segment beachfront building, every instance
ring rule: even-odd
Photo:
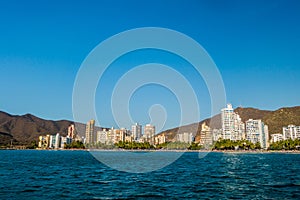
[[[47,136],[39,136],[38,148],[42,149],[46,149],[49,148],[50,139],[50,135],[45,135]]]
[[[106,144],[107,140],[107,132],[109,132],[105,129],[104,129],[100,131],[97,131],[96,136],[97,139],[96,140],[97,143]]]
[[[221,139],[222,139],[222,129],[213,129],[212,131],[212,135],[213,141],[217,141]]]
[[[65,137],[61,136],[60,142],[61,140],[60,148],[63,148],[61,149],[65,148],[65,145],[71,144],[73,139],[71,137],[67,136]]]
[[[86,138],[85,143],[88,144],[94,144],[96,141],[96,137],[94,129],[95,129],[95,120],[91,120],[87,122],[86,127],[85,140]]]
[[[127,131],[125,128],[120,128],[122,129],[116,129],[115,132],[114,143],[117,143],[121,141],[122,142],[123,142],[125,138],[125,133],[126,135]]]
[[[75,126],[76,125],[72,124],[68,127],[68,135],[66,135],[70,138],[75,139],[76,137],[76,133]]]
[[[299,139],[300,139],[300,126],[290,125],[286,126],[288,127],[283,127],[283,140],[292,139],[292,140]]]
[[[233,108],[231,104],[227,104],[227,107],[222,109],[221,111],[222,131],[222,139],[227,139],[235,141],[244,139],[245,127],[245,125],[241,120],[240,116],[236,113],[235,113]]]
[[[200,140],[199,144],[203,146],[210,145],[212,145],[213,141],[212,132],[210,127],[204,122],[203,124],[202,122],[200,136]]]
[[[184,132],[184,133],[177,134],[176,137],[176,141],[186,143],[190,143],[194,142],[194,138],[193,133]]]
[[[55,134],[57,135],[50,135],[49,146],[49,148],[56,149],[60,148],[61,146],[61,138],[59,133]]]
[[[250,119],[246,121],[246,139],[254,144],[258,142],[261,146],[262,148],[267,149],[269,145],[268,143],[269,139],[268,126],[264,124],[261,120],[262,119],[252,120],[254,119]]]
[[[115,142],[116,128],[115,130],[113,126],[107,133],[107,144],[114,144]]]
[[[124,128],[118,129],[114,129],[113,127],[110,129],[102,129],[101,131],[97,131],[96,136],[96,141],[97,143],[106,144],[113,144],[117,143],[121,141],[124,142],[124,141],[128,141],[132,142],[133,140],[132,136],[130,135],[130,131]]]
[[[123,141],[128,142],[133,142],[134,140],[133,141],[133,136],[131,135],[125,135],[125,140]]]
[[[67,144],[71,144],[73,140],[73,139],[68,136],[64,137],[58,133],[55,135],[53,135],[39,136],[39,139],[38,148],[43,149],[61,149],[65,148],[66,143]]]
[[[115,130],[112,126],[112,128],[107,130],[108,129],[104,129],[100,131],[97,131],[96,136],[96,143],[107,144],[114,144],[115,142],[116,137],[116,133],[120,131],[116,129]]]
[[[280,141],[284,140],[283,139],[283,134],[278,133],[276,134],[272,134],[271,137],[271,142],[274,143]]]
[[[133,125],[132,125],[131,129],[132,135],[134,140],[137,141],[142,137],[142,126],[140,124],[136,123]]]
[[[155,128],[156,127],[150,124],[146,124],[144,128],[144,137],[145,141],[151,143],[149,144],[154,144],[154,142]]]
[[[159,135],[155,136],[155,145],[162,144],[166,142],[166,138],[164,134]]]

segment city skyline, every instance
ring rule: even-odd
[[[223,148],[233,150],[232,147],[236,150],[248,148],[253,149],[262,149],[267,150],[272,149],[282,141],[300,141],[300,126],[296,126],[291,124],[282,127],[282,133],[269,133],[269,129],[262,119],[247,119],[243,122],[239,114],[235,112],[231,104],[227,104],[227,106],[221,109],[221,128],[212,128],[204,121],[201,125],[200,133],[192,131],[175,131],[175,135],[165,132],[155,134],[155,124],[146,124],[143,129],[139,123],[135,123],[131,126],[131,130],[126,128],[115,128],[113,127],[109,129],[103,128],[95,130],[95,120],[91,119],[86,123],[85,134],[80,134],[75,128],[74,124],[69,125],[66,137],[60,136],[60,132],[54,135],[40,135],[39,138],[38,148],[43,149],[64,149],[65,144],[69,149],[75,141],[75,145],[79,142],[89,148],[113,148],[113,146],[120,148],[129,148],[128,144],[135,144],[139,143],[151,148],[149,145],[154,145],[153,148],[162,148],[168,146],[167,148],[187,148],[191,150],[191,148],[211,150],[218,147],[218,143],[229,142],[234,146],[220,147]],[[134,148],[147,148],[144,146],[139,146],[135,145]],[[299,148],[295,146],[291,148]]]
[[[241,2],[229,1],[191,1],[187,3],[183,1],[152,1],[147,2],[131,1],[127,2],[117,1],[113,4],[106,1],[90,1],[89,5],[82,1],[73,2],[69,1],[53,1],[46,6],[41,2],[36,1],[22,2],[17,1],[1,2],[0,11],[0,17],[3,21],[0,42],[1,46],[0,55],[0,76],[4,87],[0,88],[1,95],[0,110],[14,114],[21,114],[30,113],[48,119],[66,119],[73,120],[72,111],[72,91],[77,72],[82,62],[91,50],[102,41],[113,35],[126,30],[139,27],[166,27],[183,33],[194,39],[204,47],[216,64],[222,76],[226,91],[227,101],[237,106],[252,107],[269,110],[275,110],[283,106],[287,107],[299,105],[300,99],[297,89],[300,72],[299,52],[298,47],[300,43],[299,12],[300,2],[292,1],[245,1]],[[136,65],[151,62],[155,62],[167,64],[186,76],[191,83],[199,100],[201,114],[198,122],[217,113],[210,113],[210,104],[209,95],[203,78],[192,69],[188,62],[169,53],[151,50],[141,52],[137,51],[120,58],[108,69],[106,77],[101,80],[104,86],[99,86],[96,92],[96,109],[99,116],[99,125],[106,127],[116,126],[110,111],[110,104],[109,97],[112,92],[114,84],[122,74]],[[157,102],[159,96],[160,103],[165,106],[168,114],[168,119],[162,130],[178,126],[179,122],[179,115],[178,102],[172,93],[165,88],[154,85],[148,85],[135,92],[130,103],[130,109],[134,121],[138,121],[142,124],[146,124],[151,121],[148,115],[148,108]]]

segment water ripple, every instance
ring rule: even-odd
[[[300,154],[235,154],[211,153],[202,159],[198,159],[198,153],[186,153],[179,159],[172,164],[160,170],[151,173],[139,174],[132,174],[118,171],[111,169],[94,159],[88,152],[82,151],[0,151],[0,177],[2,183],[0,187],[0,199],[178,199],[182,198],[189,199],[300,199]],[[161,158],[168,155],[161,152]]]

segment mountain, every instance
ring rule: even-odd
[[[281,108],[275,111],[261,110],[253,108],[247,108],[237,107],[234,111],[239,114],[243,122],[247,121],[249,119],[261,119],[269,128],[269,135],[276,133],[282,133],[282,127],[291,124],[300,125],[300,106],[295,107],[289,107]],[[208,125],[213,129],[221,129],[221,113],[210,118],[204,120],[198,123],[194,123],[192,124],[174,128],[164,131],[158,134],[165,134],[167,141],[172,141],[177,133],[189,132],[196,133],[196,141],[200,141],[200,136],[201,126],[204,122]]]
[[[67,135],[67,128],[73,122],[66,120],[61,120],[57,121],[47,120],[42,119],[30,114],[20,115],[22,116],[16,115],[11,115],[7,113],[0,111],[0,145],[10,144],[11,140],[16,144],[29,144],[32,140],[37,140],[39,135],[53,134],[60,133],[63,135]]]
[[[282,127],[285,126],[289,125],[291,124],[300,126],[300,106],[296,106],[298,107],[282,108],[277,110],[264,116],[262,119],[269,127],[269,133],[273,134],[276,133],[281,133],[282,131]]]
[[[263,122],[267,125],[268,125],[269,130],[269,134],[282,133],[282,128],[283,126],[287,126],[291,124],[300,126],[300,106],[296,106],[294,107],[286,107],[278,109],[279,110],[271,111],[262,110],[251,108],[240,108],[235,109],[235,112],[239,114],[243,122],[251,118],[252,119],[262,119]]]
[[[68,128],[71,124],[75,124],[77,134],[81,137],[85,135],[85,131],[86,125],[78,122],[75,123],[71,121],[67,120],[61,120],[55,121],[42,119],[30,114],[20,115],[11,115],[5,112],[0,111],[0,145],[7,145],[11,143],[22,145],[29,145],[33,140],[37,141],[39,136],[48,134],[53,135],[59,132],[63,136],[67,136]],[[97,125],[94,129],[95,131],[99,131],[103,129],[102,127],[97,127]]]

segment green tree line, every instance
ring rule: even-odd
[[[271,143],[269,149],[272,150],[299,150],[300,148],[300,140],[298,139],[293,140],[291,139],[287,139],[289,140],[284,140],[273,143]]]
[[[67,149],[85,149],[85,145],[80,141],[74,141],[70,144],[64,144],[64,148]]]
[[[124,141],[120,141],[114,145],[117,147],[123,149],[155,149],[155,147],[148,142],[140,143],[134,141],[132,142],[127,142],[129,141],[123,142]]]
[[[218,150],[235,150],[236,148],[244,150],[248,150],[261,149],[261,146],[259,142],[255,144],[254,144],[247,140],[242,140],[234,141],[227,139],[223,139],[219,140],[214,144],[213,149]]]

